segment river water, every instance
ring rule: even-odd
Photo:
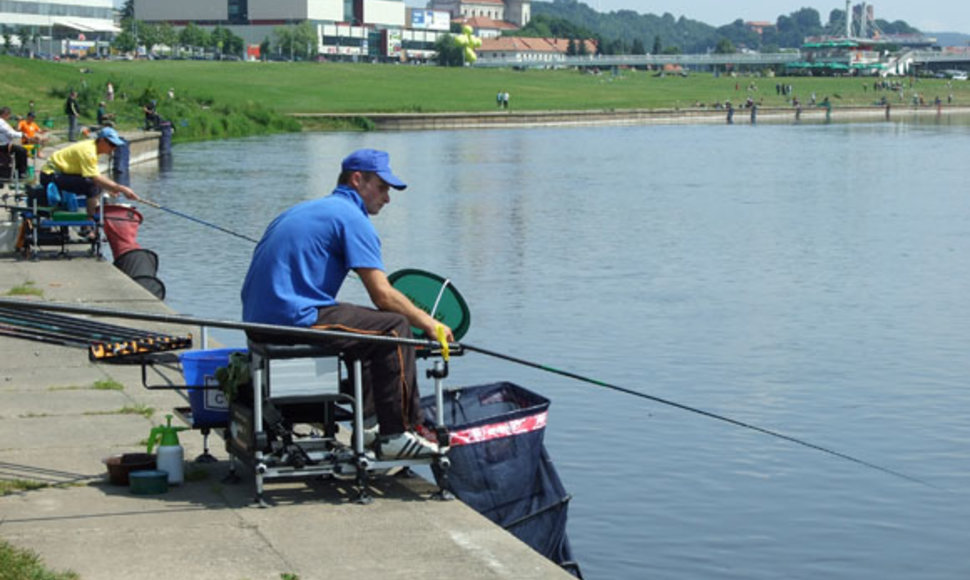
[[[294,203],[330,192],[342,157],[356,147],[390,150],[393,168],[411,184],[376,217],[389,270],[415,266],[450,277],[472,307],[472,324],[466,342],[770,429],[920,480],[916,482],[778,438],[641,398],[472,353],[452,362],[451,385],[511,380],[552,399],[547,445],[572,499],[568,532],[587,578],[744,579],[964,579],[970,576],[970,385],[970,299],[970,197],[965,189],[970,127],[944,118],[911,123],[804,125],[668,126],[349,134],[309,134],[176,146],[171,169],[135,168],[134,189],[163,205],[255,238],[278,212]],[[254,244],[159,210],[147,208],[139,242],[159,253],[170,306],[183,313],[239,320],[238,290]],[[362,289],[348,280],[342,299],[366,302]],[[216,335],[223,343],[239,343],[236,335]]]

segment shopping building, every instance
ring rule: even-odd
[[[460,22],[477,17],[474,21],[493,28],[510,17],[516,21],[502,26],[516,28],[527,23],[530,16],[530,2],[526,0],[432,0],[427,9],[411,8],[400,0],[134,0],[135,19],[147,22],[168,22],[178,27],[192,22],[205,28],[220,26],[226,27],[252,47],[274,38],[274,31],[279,27],[309,22],[316,28],[318,40],[317,52],[326,57],[380,59],[425,59],[434,57],[433,46],[439,35],[449,32],[452,22]]]
[[[244,40],[251,49],[274,37],[277,28],[308,22],[316,28],[318,41],[317,52],[325,57],[394,59],[399,58],[428,58],[433,54],[432,47],[438,31],[447,31],[450,25],[446,14],[428,15],[420,9],[419,27],[414,34],[409,33],[410,10],[402,0],[165,0],[134,0],[135,18],[147,22],[168,22],[179,28],[191,22],[204,28],[225,27]],[[422,49],[406,54],[405,45],[416,44]]]
[[[106,53],[110,39],[120,31],[114,23],[115,11],[112,0],[64,0],[54,1],[32,0],[0,0],[0,22],[10,36],[12,45],[17,49],[44,56],[48,55],[79,54],[93,51]]]

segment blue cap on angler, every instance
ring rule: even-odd
[[[108,127],[101,129],[97,134],[97,139],[104,139],[115,146],[122,146],[126,143],[120,136],[115,129]]]
[[[372,172],[376,174],[389,185],[398,190],[404,190],[407,186],[405,182],[392,173],[389,163],[389,154],[383,151],[371,149],[361,149],[353,152],[344,159],[342,163],[342,171],[357,171]]]

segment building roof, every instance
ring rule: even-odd
[[[566,54],[570,39],[554,38],[524,37],[498,37],[482,39],[482,45],[478,51],[507,52],[521,52]],[[588,39],[583,41],[586,45],[587,53],[594,54],[596,50],[596,42]]]
[[[503,5],[505,4],[504,0],[461,0],[460,4],[465,5],[477,4],[488,5]]]
[[[109,21],[87,18],[75,18],[55,16],[51,20],[54,25],[66,27],[82,32],[101,32],[120,33],[121,29],[115,26]]]
[[[513,30],[518,30],[519,27],[511,23],[505,21],[497,20],[481,16],[477,16],[472,18],[460,19],[455,19],[456,22],[467,25],[475,29]]]

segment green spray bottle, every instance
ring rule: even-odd
[[[167,414],[167,424],[152,428],[149,438],[147,448],[148,453],[151,453],[157,441],[158,444],[157,459],[157,469],[168,472],[168,484],[181,484],[184,480],[184,452],[178,440],[178,432],[188,430],[188,427],[171,426],[172,414]]]

